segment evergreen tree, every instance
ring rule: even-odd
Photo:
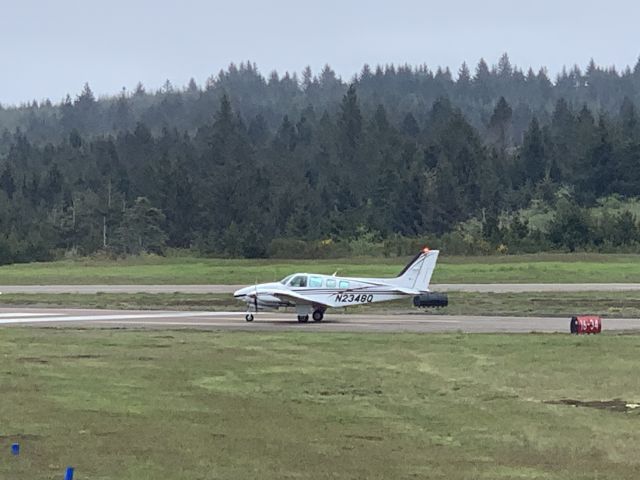
[[[352,84],[343,98],[340,108],[340,114],[338,120],[339,135],[338,144],[338,150],[342,160],[344,162],[353,160],[362,135],[362,117],[359,106],[355,86]]]
[[[489,131],[491,136],[491,140],[496,144],[501,151],[504,151],[512,142],[511,126],[512,110],[504,97],[501,96],[494,110],[489,123]]]
[[[411,137],[416,137],[420,133],[420,129],[417,122],[412,114],[408,113],[404,118],[402,125],[402,132],[407,135]]]
[[[0,187],[6,194],[9,199],[13,199],[13,196],[16,190],[16,186],[11,167],[7,164],[0,175]]]
[[[143,252],[149,252],[161,254],[163,252],[166,240],[166,235],[161,226],[164,221],[164,215],[159,209],[152,207],[148,199],[144,197],[138,197],[130,208],[126,209],[123,216],[122,224],[117,233],[117,241],[116,246],[125,253],[130,254],[139,254]]]
[[[520,156],[526,180],[534,184],[541,180],[545,174],[546,164],[546,160],[542,132],[539,125],[538,120],[534,117],[524,137]]]
[[[577,248],[582,248],[586,247],[590,240],[590,228],[591,220],[588,213],[574,202],[569,200],[564,200],[559,202],[556,214],[549,227],[549,238],[553,244],[559,247],[567,249],[573,253]]]

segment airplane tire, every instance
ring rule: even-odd
[[[298,322],[303,323],[309,322],[308,321],[309,318],[308,315],[302,315],[304,316],[299,315],[298,318]]]
[[[247,322],[251,322],[255,319],[254,318],[253,314],[246,314],[245,319]]]
[[[312,315],[313,321],[316,322],[321,322],[323,319],[323,312],[320,310],[315,310]]]

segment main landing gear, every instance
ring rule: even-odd
[[[317,323],[322,321],[324,316],[324,310],[319,309],[315,309],[317,310],[314,310],[311,316],[312,320]],[[308,313],[300,313],[299,311],[298,318],[298,322],[302,323],[306,323],[309,321],[309,317]]]

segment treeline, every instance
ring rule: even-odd
[[[533,115],[520,136],[515,108],[504,95],[497,99],[479,128],[451,96],[439,96],[429,105],[414,109],[399,105],[366,107],[359,91],[365,90],[364,77],[344,90],[340,82],[337,105],[320,108],[309,102],[298,113],[284,114],[275,127],[259,101],[252,116],[239,106],[248,100],[242,95],[221,94],[196,127],[174,126],[151,126],[142,121],[114,125],[114,133],[98,133],[94,126],[81,126],[80,117],[90,125],[90,110],[107,108],[86,90],[71,106],[80,122],[57,140],[45,141],[24,131],[5,132],[0,163],[0,262],[46,260],[63,252],[133,254],[145,251],[161,253],[167,248],[193,248],[204,254],[256,257],[365,253],[378,244],[382,254],[403,254],[425,239],[451,253],[483,253],[574,249],[632,250],[639,245],[637,218],[627,212],[605,217],[592,215],[589,207],[603,197],[631,198],[640,195],[640,127],[635,100],[628,96],[611,101],[612,112],[560,97],[546,115]],[[525,209],[534,205],[549,211],[553,220],[543,227],[529,224]],[[480,106],[483,101],[474,77],[469,88]],[[402,86],[385,91],[386,98],[401,98]],[[597,70],[614,78],[636,78],[633,72],[622,75]],[[236,90],[258,88],[232,82]],[[596,102],[605,105],[605,96]]]
[[[450,99],[482,136],[486,134],[494,108],[499,98],[504,97],[512,109],[513,138],[506,139],[516,144],[534,116],[543,124],[548,122],[558,99],[564,99],[574,110],[586,105],[591,111],[617,115],[625,97],[637,105],[640,101],[640,62],[621,71],[599,66],[593,60],[583,69],[575,65],[551,78],[544,68],[537,70],[524,70],[512,64],[505,53],[493,66],[482,59],[474,66],[462,65],[454,73],[448,68],[404,65],[366,66],[352,78],[342,80],[328,65],[315,75],[308,66],[300,75],[293,73],[262,75],[254,63],[244,62],[221,71],[199,86],[193,78],[186,87],[176,87],[168,81],[157,91],[148,91],[140,83],[131,91],[123,90],[119,95],[97,99],[87,84],[76,98],[68,95],[60,104],[50,100],[34,101],[18,107],[0,107],[0,152],[7,149],[11,134],[19,130],[35,143],[56,142],[76,129],[83,136],[114,134],[135,128],[137,123],[143,123],[156,136],[165,128],[194,133],[205,123],[209,122],[221,96],[227,93],[234,109],[248,122],[260,113],[271,133],[278,129],[284,115],[297,119],[310,105],[320,114],[325,111],[334,116],[342,97],[351,83],[357,87],[362,112],[372,115],[380,104],[384,106],[390,121],[399,124],[409,112],[421,124],[426,122],[430,107],[438,98],[445,97]]]

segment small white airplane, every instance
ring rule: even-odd
[[[430,250],[425,247],[407,265],[396,278],[367,278],[341,277],[318,274],[297,273],[288,276],[279,282],[259,284],[243,288],[234,293],[235,297],[247,303],[246,322],[254,321],[253,311],[286,307],[295,307],[299,323],[308,322],[310,313],[314,322],[322,322],[326,308],[358,305],[395,300],[408,296],[416,296],[428,293],[428,288],[439,254],[439,250]]]

